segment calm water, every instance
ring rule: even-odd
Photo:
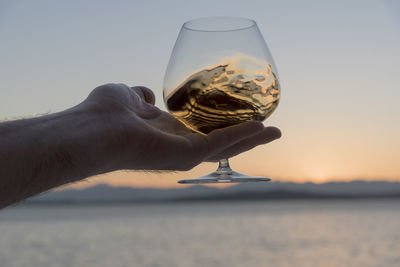
[[[5,267],[28,266],[52,267],[77,266],[186,266],[314,266],[400,266],[400,200],[384,201],[327,201],[313,202],[307,201],[192,203],[112,206],[25,206],[10,208],[0,212],[0,265]]]

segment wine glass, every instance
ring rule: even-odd
[[[169,112],[189,128],[201,134],[207,134],[213,130],[253,120],[263,121],[274,111],[278,104],[280,97],[280,89],[277,71],[269,50],[255,21],[250,19],[237,17],[209,17],[192,20],[184,23],[179,34],[171,55],[164,79],[163,91],[164,101]],[[271,178],[249,176],[235,172],[230,168],[228,159],[221,159],[217,170],[210,174],[192,179],[179,180],[178,183],[219,183],[242,182],[269,181]]]

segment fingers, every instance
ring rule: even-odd
[[[153,92],[149,88],[142,86],[134,86],[136,87],[131,87],[144,101],[153,105],[155,104],[155,96]]]
[[[247,122],[237,125],[229,127],[223,129],[219,129],[211,132],[206,138],[208,142],[208,151],[209,155],[216,155],[235,144],[241,142],[241,141],[256,135],[263,131],[264,127],[262,123],[253,121],[254,122]]]
[[[210,157],[207,161],[217,161],[223,158],[230,158],[244,152],[249,150],[259,145],[265,144],[277,139],[281,138],[281,133],[279,129],[275,127],[265,127],[262,131],[231,146],[217,154]]]

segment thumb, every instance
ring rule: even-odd
[[[146,87],[142,86],[136,86],[130,88],[135,91],[145,102],[154,105],[155,103],[155,96],[152,90]]]

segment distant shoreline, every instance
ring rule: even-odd
[[[273,196],[267,196],[263,195],[257,196],[252,195],[247,197],[232,195],[225,196],[181,198],[161,200],[127,200],[123,201],[119,200],[96,200],[78,201],[70,200],[50,201],[30,200],[19,204],[19,205],[30,206],[63,206],[86,205],[123,205],[146,204],[160,204],[183,203],[231,202],[269,202],[292,201],[316,201],[352,201],[356,200],[360,201],[383,200],[400,200],[400,194],[388,195],[366,195],[362,196],[358,195],[329,195],[295,194],[289,195]]]
[[[22,205],[76,205],[87,204],[94,205],[117,204],[176,203],[192,202],[253,201],[278,201],[289,200],[298,201],[303,200],[312,201],[335,200],[361,200],[400,199],[400,182],[377,182],[353,181],[351,182],[333,182],[322,184],[305,183],[303,184],[275,182],[265,184],[249,183],[237,184],[231,187],[222,188],[208,187],[198,185],[177,189],[138,188],[124,187],[112,187],[104,184],[78,190],[73,189],[48,192],[24,201]]]

